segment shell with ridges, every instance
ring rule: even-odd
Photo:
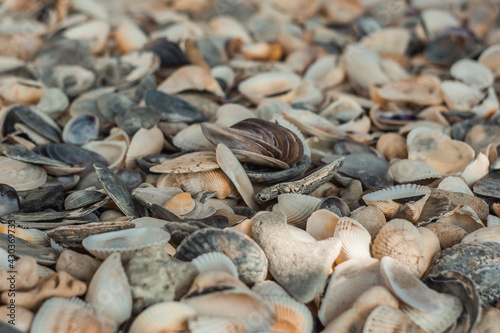
[[[47,178],[47,173],[42,167],[35,165],[26,163],[5,157],[0,156],[0,182],[12,186],[17,191],[31,190],[41,186],[44,184]]]
[[[46,233],[40,230],[32,228],[16,228],[13,230],[9,230],[8,224],[0,224],[0,233],[8,235],[12,235],[18,238],[23,239],[31,243],[47,246],[50,242],[50,240]]]
[[[481,219],[480,219],[475,211],[471,207],[467,205],[462,204],[457,206],[452,210],[440,217],[436,222],[449,223],[464,229],[467,233],[471,233],[485,226]]]
[[[493,84],[494,78],[493,74],[489,68],[482,64],[470,59],[461,59],[454,64],[450,69],[451,76],[455,78],[472,87],[483,89],[487,88]]]
[[[388,179],[400,184],[404,183],[408,183],[415,182],[423,180],[430,180],[440,178],[443,176],[435,170],[430,166],[421,161],[412,160],[408,159],[403,159],[392,164],[389,168],[387,175]]]
[[[461,243],[477,243],[481,244],[487,242],[495,242],[500,243],[500,225],[489,225],[488,227],[482,228],[475,231],[467,235],[462,239]]]
[[[321,201],[321,199],[306,195],[298,194],[282,194],[278,196],[278,203],[272,207],[273,212],[281,212],[285,214],[287,219],[287,223],[301,228],[305,229],[307,220],[315,210],[318,205]]]
[[[405,313],[398,309],[387,305],[380,305],[371,312],[366,321],[363,329],[363,333],[381,333],[385,332],[412,333],[424,333],[424,331],[408,317]]]
[[[267,296],[263,297],[271,304],[275,311],[275,320],[271,332],[287,332],[308,333],[312,331],[313,327],[313,319],[310,311],[305,305],[296,301],[292,297],[272,296]]]
[[[467,185],[461,178],[452,176],[448,176],[440,182],[437,188],[439,189],[448,191],[453,192],[463,193],[469,195],[473,195],[473,193]]]
[[[210,333],[214,332],[223,333],[245,333],[246,331],[240,319],[235,318],[231,318],[219,316],[197,315],[199,316],[194,316],[188,319],[188,327],[190,333]]]
[[[337,264],[354,258],[365,257],[370,258],[371,256],[370,252],[371,238],[370,234],[360,223],[353,219],[348,217],[341,217],[336,225],[334,236],[340,238],[342,242],[342,249],[336,261]]]
[[[175,180],[178,185],[185,191],[194,195],[199,192],[217,192],[216,197],[220,199],[230,197],[235,198],[239,197],[239,193],[230,179],[221,169],[216,169],[212,170],[193,173],[180,173],[176,175]]]
[[[216,252],[210,252],[208,253],[204,253],[192,260],[192,262],[196,267],[200,273],[205,271],[212,270],[216,270],[223,271],[229,273],[232,277],[238,278],[238,272],[236,267],[232,260],[229,257],[222,253]]]
[[[172,331],[183,331],[187,329],[187,319],[193,316],[197,313],[193,308],[188,305],[178,302],[162,302],[153,305],[142,311],[132,324],[130,328],[130,333],[150,333]]]

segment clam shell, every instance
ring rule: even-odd
[[[451,109],[463,111],[469,110],[479,102],[483,99],[484,95],[479,88],[466,85],[466,84],[454,81],[441,81],[441,89],[445,103]]]
[[[382,70],[380,63],[380,59],[376,53],[367,47],[360,44],[349,44],[343,54],[343,63],[349,80],[363,89],[368,89],[371,85],[384,84],[390,81],[389,76]]]
[[[485,226],[481,219],[480,220],[477,214],[470,206],[464,205],[458,205],[457,207],[445,214],[436,221],[437,222],[447,223],[455,225],[463,229],[468,233],[471,233]]]
[[[275,320],[272,328],[271,329],[272,332],[300,332],[302,333],[311,332],[313,328],[313,321],[312,314],[306,306],[296,301],[292,297],[272,296],[266,296],[265,298],[271,305],[274,309],[275,313]]]
[[[318,89],[323,90],[333,87],[341,83],[344,79],[345,73],[342,67],[338,66],[339,59],[337,55],[326,55],[316,60],[313,64],[311,64],[304,75],[304,80],[314,84]]]
[[[223,271],[229,274],[235,278],[238,278],[238,272],[236,267],[232,260],[229,257],[222,253],[216,252],[208,252],[210,253],[205,253],[197,257],[191,261],[196,267],[200,273],[206,271],[212,270]]]
[[[170,240],[170,234],[163,230],[159,230],[156,228],[145,227],[143,228],[136,228],[111,232],[90,236],[84,239],[82,243],[85,249],[97,258],[103,260],[113,253],[117,252],[121,254],[121,257],[124,261],[129,259],[138,251],[145,248],[164,245]]]
[[[116,329],[132,315],[132,296],[130,287],[127,276],[122,265],[120,253],[114,253],[107,257],[94,274],[90,283],[84,300],[90,304],[102,322],[106,323],[111,328]]]
[[[366,321],[363,329],[363,333],[376,333],[389,332],[412,333],[424,333],[424,331],[408,317],[405,313],[398,309],[387,305],[380,305],[371,312]]]
[[[206,120],[206,118],[202,112],[195,106],[188,102],[176,96],[171,95],[158,90],[151,90],[146,93],[145,102],[147,106],[159,112],[161,116],[161,120],[176,123],[184,122],[188,123],[192,123]]]
[[[252,284],[264,280],[267,274],[268,261],[262,249],[251,239],[247,236],[235,231],[227,229],[223,230],[217,229],[203,229],[193,233],[189,236],[185,238],[177,248],[176,258],[185,261],[191,260],[202,254],[210,252],[221,252],[230,258],[238,269],[239,278],[246,284]]]
[[[200,316],[195,316],[188,319],[188,327],[190,332],[195,333],[223,332],[240,333],[246,332],[246,331],[240,319],[235,318],[231,318],[218,316],[198,315]]]
[[[337,264],[347,261],[354,258],[370,258],[371,256],[370,252],[371,236],[369,232],[358,222],[348,217],[343,217],[338,220],[335,229],[334,236],[339,238],[342,242],[342,248],[340,253],[336,260]]]
[[[474,161],[469,164],[462,173],[462,177],[466,180],[468,186],[471,187],[477,182],[488,174],[489,172],[490,163],[488,158],[484,153],[479,153]]]
[[[165,173],[190,173],[213,170],[220,168],[216,161],[216,157],[215,152],[209,151],[200,151],[192,153],[185,154],[174,159],[168,160],[162,163],[161,165],[155,166],[150,169],[152,172]]]
[[[205,136],[202,132],[200,123],[196,123],[180,131],[173,137],[172,141],[174,145],[183,151],[189,151],[193,150],[198,151],[208,151],[213,149],[213,145]]]
[[[178,69],[173,73],[158,86],[157,90],[170,94],[174,94],[186,90],[195,90],[208,91],[219,97],[223,97],[224,93],[216,80],[211,75],[209,70],[200,66],[188,65]]]
[[[406,184],[404,185],[399,185],[372,192],[363,196],[363,200],[369,205],[374,206],[381,210],[386,216],[388,219],[399,218],[403,218],[413,222],[417,221],[428,197],[430,196],[431,190],[427,187],[411,184]]]
[[[441,248],[444,249],[451,247],[456,244],[460,243],[467,234],[465,230],[459,227],[452,224],[439,222],[435,222],[424,226],[434,232],[437,236],[440,242]]]
[[[312,213],[307,220],[306,225],[306,231],[317,240],[327,239],[334,236],[335,229],[340,217],[336,214],[325,209],[319,209]]]
[[[26,228],[14,228],[14,231],[11,227],[10,230],[7,224],[0,224],[0,233],[7,235],[13,235],[18,238],[22,239],[28,242],[44,246],[49,246],[50,240],[46,233],[37,229]]]
[[[82,147],[90,151],[92,151],[101,155],[105,158],[108,163],[110,168],[119,168],[125,166],[125,158],[127,153],[128,147],[127,143],[123,141],[92,141],[82,146]]]
[[[450,68],[450,72],[451,76],[474,88],[483,89],[490,87],[494,83],[494,78],[493,74],[489,68],[482,64],[473,60],[469,59],[462,59],[457,62]]]
[[[139,49],[144,46],[147,41],[147,37],[143,31],[130,19],[124,19],[118,26],[115,32],[115,39],[117,48],[123,53],[127,53],[131,51]]]
[[[37,333],[45,333],[49,332],[58,333],[104,333],[108,331],[92,312],[88,304],[76,298],[70,299],[66,299],[55,297],[46,301],[38,311],[33,321],[30,332]]]
[[[58,65],[43,73],[41,79],[44,84],[50,87],[56,87],[61,89],[69,97],[73,97],[90,88],[94,84],[96,77],[94,73],[80,66],[74,65]],[[68,80],[74,81],[74,83],[70,85],[64,83]]]
[[[184,215],[190,213],[196,206],[195,202],[189,193],[185,192],[173,196],[165,202],[165,206],[168,210],[177,215]]]
[[[216,169],[207,171],[192,173],[178,173],[175,178],[176,183],[185,191],[194,194],[205,191],[206,192],[217,192],[216,197],[220,199],[231,197],[235,198],[239,196],[239,193],[230,179],[221,169]]]
[[[385,216],[381,210],[376,207],[372,206],[362,206],[352,212],[350,217],[355,220],[359,222],[370,234],[373,241],[378,233],[387,222]]]
[[[500,53],[500,46],[497,44],[489,46],[486,50],[485,49],[478,58],[478,62],[483,65],[490,69],[493,73],[494,75],[498,75],[499,72],[500,74],[500,63],[498,60],[498,56]]]
[[[152,154],[156,154],[161,152],[163,148],[163,141],[164,139],[162,131],[156,127],[149,129],[144,129],[142,128],[133,136],[128,149],[125,160],[125,167],[131,169],[136,167],[135,159],[141,156]]]
[[[377,142],[376,148],[389,162],[391,159],[396,158],[405,159],[407,156],[407,149],[406,142],[402,136],[398,134],[394,133],[383,133]]]
[[[419,105],[438,105],[442,103],[442,100],[440,86],[440,80],[436,77],[429,75],[424,75],[416,77],[408,78],[392,81],[383,85],[381,88],[374,88],[373,91],[377,97],[385,101],[413,103]]]
[[[100,20],[93,20],[76,25],[70,28],[63,33],[64,37],[71,39],[80,40],[84,40],[88,42],[90,47],[93,54],[97,54],[103,51],[106,45],[108,35],[110,31],[110,25],[108,22]]]
[[[415,276],[421,276],[424,272],[420,272],[420,267],[424,261],[423,254],[424,246],[424,242],[417,228],[407,221],[402,219],[395,219],[388,222],[380,231],[374,240],[372,250],[374,258],[381,259],[386,256],[392,257],[400,262],[410,270]]]
[[[461,243],[476,243],[480,244],[488,242],[495,242],[500,243],[500,225],[492,225],[487,227],[479,229],[466,235],[462,240]]]
[[[320,204],[321,200],[317,198],[311,196],[299,194],[280,194],[278,197],[278,203],[273,206],[273,212],[283,212],[286,216],[287,223],[296,226],[300,228],[305,229],[307,220],[316,209],[316,207]]]
[[[41,167],[12,159],[6,157],[0,156],[0,182],[12,186],[17,191],[22,191],[31,190],[41,186],[44,184],[47,178],[47,172]]]
[[[249,99],[256,104],[257,104],[267,98],[271,97],[290,103],[295,95],[295,91],[299,86],[301,81],[299,76],[293,73],[285,72],[269,72],[255,75],[241,82],[238,87],[238,90]]]
[[[162,302],[150,306],[139,314],[130,327],[130,333],[150,333],[172,331],[182,331],[188,329],[187,319],[197,314],[196,310],[190,306],[179,302]]]

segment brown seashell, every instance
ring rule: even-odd
[[[16,291],[20,291],[30,289],[36,285],[38,281],[38,277],[37,262],[33,257],[29,256],[25,256],[15,261],[15,278],[14,282]],[[3,283],[0,287],[0,291],[7,291],[11,288],[12,280],[8,280],[13,269],[7,270],[0,267],[0,277],[5,281],[10,281],[10,283]]]
[[[215,152],[204,151],[200,151],[183,155],[174,159],[168,160],[159,165],[152,167],[149,171],[160,173],[193,173],[212,170],[220,168],[216,161],[216,157]]]
[[[476,212],[470,207],[466,205],[458,205],[457,207],[445,214],[436,221],[438,222],[447,223],[455,225],[463,229],[468,233],[470,233],[486,226],[484,224],[479,218]]]
[[[208,91],[219,97],[223,97],[224,93],[216,80],[211,76],[210,71],[200,66],[188,65],[180,68],[173,73],[157,87],[157,90],[170,94],[174,94],[186,90],[191,90]]]
[[[351,218],[357,221],[366,228],[366,229],[370,234],[373,240],[374,240],[379,231],[383,228],[386,223],[387,223],[386,218],[382,211],[376,207],[372,206],[363,206],[351,212]]]
[[[438,105],[442,103],[440,84],[440,80],[436,77],[428,75],[423,75],[417,77],[407,78],[394,81],[385,84],[379,88],[374,88],[376,94],[382,101],[401,102],[413,103],[419,105]]]
[[[23,332],[28,333],[32,324],[34,316],[33,312],[21,306],[16,306],[15,311],[15,321],[12,321],[10,315],[12,310],[6,305],[2,305],[0,308],[0,320],[6,324],[10,324],[12,329],[16,332]]]
[[[211,170],[193,173],[178,173],[175,179],[176,183],[185,191],[194,194],[204,191],[209,192],[217,192],[216,197],[220,199],[231,197],[235,198],[239,197],[239,193],[227,175],[220,169]]]
[[[195,207],[195,202],[192,198],[190,193],[184,192],[179,194],[175,195],[166,202],[164,206],[173,213],[177,215],[184,215],[190,213]]]
[[[465,230],[455,225],[447,223],[437,222],[428,224],[424,227],[429,229],[435,233],[439,239],[442,250],[451,247],[456,244],[460,243],[467,234]]]
[[[86,283],[90,282],[95,272],[98,268],[101,263],[88,255],[83,254],[75,252],[71,250],[64,250],[60,255],[58,259],[55,267],[57,272],[63,271],[69,274],[75,278]]]
[[[395,158],[402,159],[406,159],[408,154],[407,150],[406,141],[401,135],[394,133],[383,133],[377,142],[376,149],[389,161]]]
[[[13,103],[28,104],[35,104],[39,102],[43,95],[46,90],[44,86],[40,82],[28,80],[19,79],[15,78],[7,78],[0,81],[0,95],[4,103],[9,104]]]
[[[147,41],[147,36],[142,31],[132,20],[126,19],[121,22],[117,28],[114,34],[116,43],[116,47],[123,53],[127,53],[134,50],[137,50],[143,47]]]

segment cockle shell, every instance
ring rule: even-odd
[[[363,329],[363,333],[376,333],[389,332],[412,333],[424,333],[424,331],[408,317],[405,313],[398,309],[387,305],[380,305],[371,312],[366,321]]]
[[[403,159],[392,164],[389,168],[387,175],[388,179],[401,184],[406,183],[410,183],[425,180],[431,180],[441,178],[442,176],[441,174],[425,163],[421,161],[407,159]]]
[[[397,260],[407,267],[414,275],[419,276],[423,275],[422,267],[426,265],[423,256],[424,246],[424,242],[417,228],[407,221],[402,219],[395,219],[388,222],[380,231],[374,240],[372,250],[374,258],[381,259],[385,256],[391,257]]]
[[[300,332],[302,333],[311,332],[313,328],[313,321],[312,314],[306,306],[296,301],[292,297],[274,296],[264,296],[265,300],[269,302],[274,309],[275,313],[275,320],[271,332]]]
[[[370,234],[360,223],[353,219],[348,217],[343,217],[338,220],[336,226],[334,236],[339,238],[342,242],[342,248],[340,253],[336,260],[337,264],[356,258],[370,258],[371,256],[370,252],[371,238]]]
[[[16,318],[14,323],[14,321],[9,322],[10,318],[10,310],[7,305],[0,306],[0,311],[1,321],[5,323],[10,325],[13,330],[14,328],[16,332],[21,332],[28,333],[32,324],[34,316],[33,312],[21,306],[16,306],[15,314]]]
[[[359,222],[370,234],[373,241],[380,230],[385,225],[387,221],[385,216],[381,210],[374,206],[362,206],[357,209],[351,212],[351,218]]]
[[[30,332],[35,333],[45,333],[49,332],[54,333],[104,333],[108,331],[92,312],[88,304],[78,299],[66,299],[55,297],[45,302],[37,313],[33,321]]]
[[[158,230],[157,228],[146,227],[142,228],[136,228],[111,232],[100,234],[90,236],[84,239],[82,243],[85,249],[95,256],[97,258],[103,260],[113,253],[116,252],[120,253],[122,260],[126,260],[133,256],[135,252],[148,247],[161,246],[167,243],[170,239],[170,234],[163,230]]]
[[[204,191],[209,192],[217,192],[216,197],[220,199],[229,197],[236,198],[240,195],[230,179],[221,169],[216,169],[212,170],[193,173],[180,173],[176,175],[175,180],[178,185],[185,191],[194,194]]]
[[[130,333],[150,333],[171,331],[171,332],[187,330],[187,319],[197,314],[196,310],[190,306],[179,302],[162,302],[153,305],[142,311],[132,324],[130,328]]]
[[[461,242],[463,238],[467,235],[467,232],[463,229],[453,224],[447,223],[437,222],[433,222],[424,226],[434,232],[438,238],[442,249],[445,249],[450,247]]]
[[[471,233],[485,226],[481,219],[480,219],[475,211],[469,206],[461,204],[457,206],[452,210],[440,217],[436,222],[447,223],[455,225],[463,229],[468,233]]]
[[[120,253],[113,253],[101,264],[93,276],[90,282],[85,299],[93,308],[98,318],[109,327],[115,330],[132,315],[132,297],[130,287],[127,276],[122,265]]]
[[[238,273],[237,269],[235,265],[229,257],[222,253],[216,252],[210,252],[208,253],[204,253],[192,260],[192,262],[196,267],[200,273],[211,270],[223,271],[229,274],[235,278],[238,278]]]
[[[285,214],[287,219],[287,223],[301,228],[305,229],[307,220],[316,209],[316,207],[321,203],[321,199],[306,195],[298,194],[282,194],[278,196],[278,203],[273,206],[273,212],[281,212]]]
[[[463,193],[469,195],[473,195],[473,193],[468,186],[461,178],[452,176],[447,176],[449,177],[444,178],[439,184],[437,188],[443,190],[453,192]]]

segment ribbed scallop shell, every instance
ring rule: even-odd
[[[462,301],[457,297],[450,294],[440,294],[440,298],[435,301],[439,303],[439,308],[437,311],[425,312],[404,304],[402,304],[401,309],[405,314],[409,316],[411,320],[423,329],[426,333],[441,333],[446,331],[446,329],[453,325],[461,315],[463,308]]]
[[[31,327],[31,333],[107,333],[108,331],[92,312],[88,304],[76,298],[68,299],[54,297],[44,302],[42,306],[36,314]]]
[[[143,228],[136,228],[117,231],[94,235],[86,237],[81,244],[85,247],[84,248],[97,258],[103,260],[113,253],[115,252],[119,252],[123,261],[131,258],[136,251],[149,247],[156,246],[161,246],[167,243],[170,239],[170,234],[161,229],[149,227],[145,227]]]
[[[495,242],[500,243],[500,225],[492,225],[487,227],[479,229],[469,234],[462,239],[461,243],[476,243],[481,244],[487,242]]]
[[[439,184],[437,188],[443,190],[445,190],[451,192],[464,193],[469,195],[473,195],[473,193],[467,185],[461,178],[452,176],[449,176],[442,180]]]
[[[372,192],[363,196],[363,200],[369,205],[379,208],[389,219],[396,218],[403,218],[413,222],[417,221],[427,200],[430,195],[431,191],[428,187],[412,184],[405,184],[386,188],[381,190]],[[399,199],[404,201],[401,204],[395,201]]]
[[[132,315],[132,295],[128,279],[121,262],[121,257],[119,253],[113,253],[102,263],[94,274],[90,283],[85,297],[85,301],[91,304],[98,317],[111,328],[116,329]]]
[[[375,239],[372,247],[373,257],[377,259],[381,259],[385,256],[391,257],[397,260],[404,265],[415,275],[419,275],[418,267],[423,258],[423,247],[424,245],[422,237],[416,227],[408,221],[401,219],[395,219],[388,222],[379,232]]]
[[[432,168],[423,162],[414,160],[404,159],[393,163],[389,168],[387,175],[388,179],[400,184],[405,183],[409,183],[418,181],[422,180],[431,179],[441,178],[443,176]]]
[[[36,229],[31,229],[17,228],[9,230],[8,226],[5,224],[0,224],[0,233],[6,234],[6,235],[10,234],[15,236],[15,237],[23,239],[31,243],[42,245],[46,246],[50,244],[50,240],[46,233],[40,230]]]
[[[275,319],[271,332],[294,333],[310,333],[313,328],[313,320],[312,315],[308,308],[303,304],[296,301],[292,297],[274,296],[268,296],[264,298],[271,304],[275,312]]]
[[[236,278],[238,278],[238,273],[237,269],[235,265],[229,257],[222,253],[216,252],[210,252],[202,254],[191,261],[192,264],[194,264],[200,273],[206,271],[213,270],[217,270],[226,272]]]
[[[305,229],[307,220],[315,210],[318,205],[321,201],[321,199],[306,195],[298,194],[282,194],[278,196],[278,203],[273,206],[272,211],[275,212],[283,212],[286,216],[288,224],[296,226],[300,228]]]
[[[337,224],[340,218],[338,215],[325,209],[321,209],[312,213],[308,219],[306,225],[306,231],[317,240],[327,239],[328,238],[333,237],[335,230]]]
[[[381,305],[371,312],[366,321],[362,332],[365,333],[424,333],[424,331],[408,317],[405,313],[398,309],[387,305]]]
[[[231,318],[219,316],[198,315],[200,316],[195,316],[188,319],[188,327],[190,333],[247,333],[241,321],[236,318]]]
[[[173,197],[166,201],[165,206],[168,210],[177,215],[184,215],[190,213],[196,206],[195,202],[191,196],[189,192],[184,192],[179,194],[173,196]]]
[[[370,258],[371,256],[370,252],[371,238],[370,234],[360,223],[349,217],[342,217],[337,223],[335,230],[334,236],[340,238],[342,242],[342,248],[340,253],[336,260],[337,264],[354,258],[365,257]]]
[[[136,164],[135,159],[141,156],[152,154],[156,154],[161,152],[163,148],[163,143],[164,139],[162,131],[156,127],[152,127],[154,128],[148,129],[142,128],[133,136],[128,149],[125,160],[125,167],[131,169],[135,168]]]
[[[165,332],[174,332],[187,330],[187,319],[192,316],[196,315],[196,311],[191,307],[185,304],[178,302],[162,302],[153,305],[142,311],[132,324],[129,333],[142,333]]]
[[[179,186],[185,191],[194,194],[204,191],[209,192],[217,192],[216,197],[220,199],[231,197],[235,198],[240,195],[234,185],[226,174],[220,169],[206,171],[193,173],[178,173],[175,179]]]
[[[483,89],[487,88],[493,84],[494,80],[494,76],[490,69],[484,65],[474,60],[468,59],[461,59],[454,64],[450,69],[451,76],[455,78],[472,87]]]

